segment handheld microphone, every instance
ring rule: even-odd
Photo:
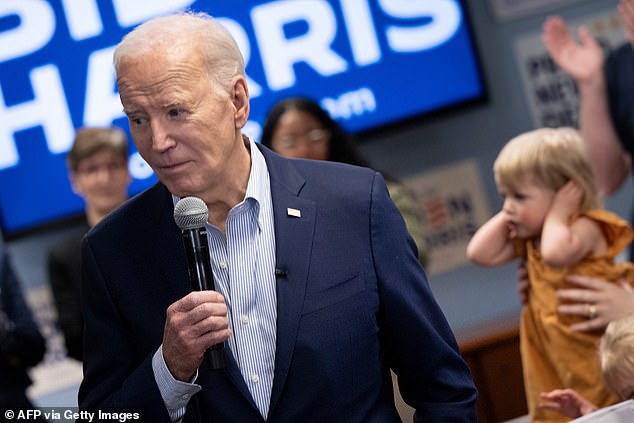
[[[205,224],[208,219],[208,209],[204,201],[196,197],[184,197],[177,202],[174,209],[174,219],[177,225],[181,230],[188,266],[188,272],[192,291],[214,290],[213,274],[211,268],[209,249]],[[213,370],[225,368],[224,343],[219,343],[210,347],[205,354],[209,368]]]

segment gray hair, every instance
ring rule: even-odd
[[[211,78],[226,90],[234,76],[239,75],[245,76],[244,60],[236,42],[226,28],[210,15],[200,12],[183,12],[178,14],[154,18],[140,25],[127,34],[118,45],[114,52],[114,64],[115,70],[118,76],[121,62],[128,57],[133,57],[145,54],[160,48],[167,50],[199,47],[204,56],[204,60]]]

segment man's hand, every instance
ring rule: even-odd
[[[597,74],[603,72],[604,53],[601,47],[592,36],[587,28],[583,27],[579,27],[578,34],[580,39],[580,43],[576,42],[571,35],[565,22],[559,17],[548,17],[543,26],[542,40],[551,57],[558,66],[568,75],[578,83],[590,82],[594,80]]]
[[[189,381],[195,373],[203,359],[205,351],[211,346],[224,341],[229,338],[231,333],[228,327],[227,308],[222,295],[215,291],[199,291],[191,293],[170,305],[168,309],[163,338],[163,354],[166,365],[176,380]]]
[[[634,0],[621,0],[619,4],[618,8],[621,18],[622,23],[625,31],[626,37],[630,43],[634,45]]]

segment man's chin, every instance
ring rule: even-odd
[[[196,196],[196,195],[195,191],[188,187],[185,187],[181,185],[177,184],[171,184],[163,182],[166,187],[171,194],[180,198],[186,197],[189,196]]]
[[[159,175],[159,179],[167,188],[170,193],[174,195],[179,197],[183,197],[189,195],[191,195],[191,191],[181,178],[171,177],[165,177],[165,175]]]

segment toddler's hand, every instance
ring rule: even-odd
[[[558,190],[554,198],[552,207],[553,211],[568,217],[574,213],[579,209],[583,196],[583,192],[582,190],[575,181],[571,180]]]

